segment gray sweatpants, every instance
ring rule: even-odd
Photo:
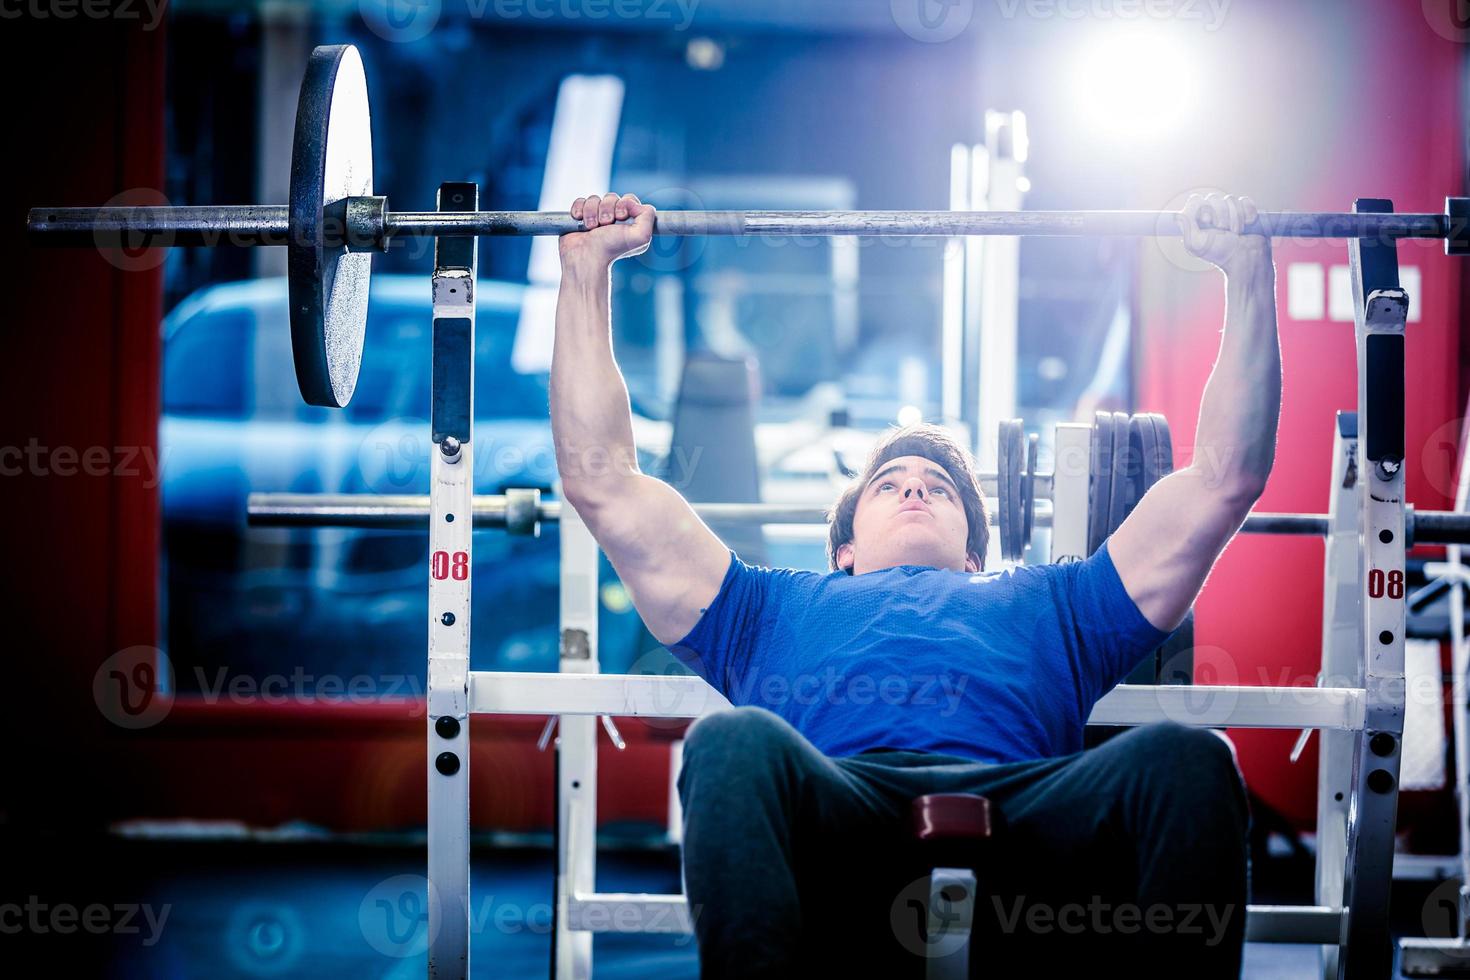
[[[1248,886],[1248,802],[1229,744],[1210,731],[1164,722],[1132,729],[1091,750],[1051,759],[992,765],[940,754],[882,750],[836,760],[823,754],[785,720],[762,708],[742,707],[702,718],[689,731],[678,786],[684,817],[684,872],[704,978],[828,975],[922,976],[925,948],[918,912],[926,868],[916,866],[909,832],[911,800],[928,793],[976,793],[988,796],[1003,821],[978,867],[979,893],[971,957],[973,976],[1082,976],[1120,972],[1133,976],[1187,976],[1192,980],[1239,976]]]

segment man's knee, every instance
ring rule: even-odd
[[[686,734],[680,778],[681,789],[689,774],[697,772],[710,774],[723,781],[743,773],[757,774],[774,770],[781,754],[790,752],[798,746],[801,736],[790,724],[768,710],[753,706],[741,706],[704,716],[693,724]]]
[[[739,706],[730,710],[720,711],[701,717],[689,728],[685,741],[684,755],[714,752],[724,753],[779,748],[800,735],[791,725],[767,709],[754,706]]]
[[[1140,768],[1158,779],[1176,781],[1183,785],[1228,787],[1238,791],[1223,793],[1229,803],[1239,804],[1243,812],[1246,805],[1246,790],[1233,743],[1222,733],[1208,728],[1185,726],[1171,720],[1138,727],[1126,735],[1131,756],[1139,761]]]

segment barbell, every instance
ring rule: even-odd
[[[1152,485],[1173,471],[1172,441],[1167,420],[1157,413],[1096,412],[1091,426],[1086,554],[1090,555],[1122,524]],[[1038,435],[1025,433],[1022,419],[1004,419],[999,425],[996,470],[976,474],[1004,560],[1020,561],[1036,527],[1053,525],[1052,495],[1056,473],[1037,471]],[[430,516],[428,495],[251,493],[247,499],[247,519],[250,526],[286,528],[341,527],[384,530],[423,529]],[[502,528],[514,535],[537,535],[543,523],[559,523],[562,513],[561,502],[542,500],[538,490],[512,488],[499,495],[475,495],[471,509],[474,528]],[[829,507],[799,504],[692,502],[691,507],[705,521],[754,525],[785,524],[825,524],[830,520]],[[1406,544],[1470,544],[1470,514],[1447,511],[1417,511],[1407,504],[1405,523]],[[1240,528],[1246,534],[1326,536],[1330,531],[1327,514],[1252,512]]]
[[[288,286],[293,357],[301,393],[309,404],[340,408],[350,402],[359,372],[366,324],[372,251],[385,251],[396,237],[564,235],[584,227],[567,212],[477,211],[452,212],[390,212],[386,197],[373,195],[370,113],[362,60],[352,45],[317,46],[309,58],[298,99],[288,204],[174,207],[33,208],[27,216],[29,237],[36,245],[153,247],[214,245],[283,246],[288,249]],[[1184,214],[1171,211],[977,212],[931,211],[670,211],[657,214],[654,233],[663,236],[1090,236],[1180,237]],[[1470,198],[1449,197],[1443,213],[1264,212],[1245,229],[1247,233],[1289,238],[1443,239],[1448,254],[1470,254]]]

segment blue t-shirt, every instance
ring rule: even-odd
[[[827,756],[843,757],[878,748],[942,753],[995,763],[1061,756],[1082,750],[1082,732],[1093,705],[1168,635],[1148,622],[1124,588],[1105,546],[1083,562],[1012,567],[1000,572],[977,574],[906,565],[858,575],[752,567],[733,555],[719,592],[693,629],[671,652],[736,705],[758,705],[781,715]]]

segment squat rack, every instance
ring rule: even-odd
[[[598,893],[595,884],[596,733],[600,716],[616,739],[611,717],[696,718],[730,704],[699,677],[684,675],[603,675],[598,662],[598,547],[574,509],[525,490],[475,499],[471,483],[474,239],[440,239],[434,276],[432,490],[428,498],[255,494],[248,503],[252,524],[280,526],[421,527],[428,512],[431,544],[428,696],[430,976],[459,977],[469,974],[468,725],[473,714],[546,714],[559,720],[554,974],[560,979],[592,976],[592,935],[598,932],[687,933],[693,930],[684,895]],[[1316,902],[1314,906],[1249,906],[1246,924],[1247,941],[1322,944],[1324,977],[1364,978],[1386,976],[1392,961],[1388,916],[1404,705],[1404,558],[1408,531],[1418,522],[1421,541],[1462,540],[1470,526],[1463,514],[1413,513],[1404,501],[1404,333],[1408,299],[1399,285],[1394,241],[1350,240],[1359,387],[1357,412],[1339,416],[1334,442],[1331,503],[1327,515],[1252,515],[1247,532],[1327,534],[1322,670],[1317,687],[1119,685],[1096,703],[1088,723],[1133,726],[1167,719],[1193,726],[1322,729]],[[534,534],[543,520],[561,526],[560,673],[469,670],[469,575],[472,526],[495,526]],[[1087,554],[1091,425],[1058,424],[1050,512],[1038,510],[1038,524],[1051,524],[1051,560]],[[819,508],[704,503],[695,509],[708,519],[766,524],[823,521]],[[474,184],[444,184],[440,191],[440,208],[473,207]],[[1391,214],[1387,200],[1358,200],[1358,213]]]

